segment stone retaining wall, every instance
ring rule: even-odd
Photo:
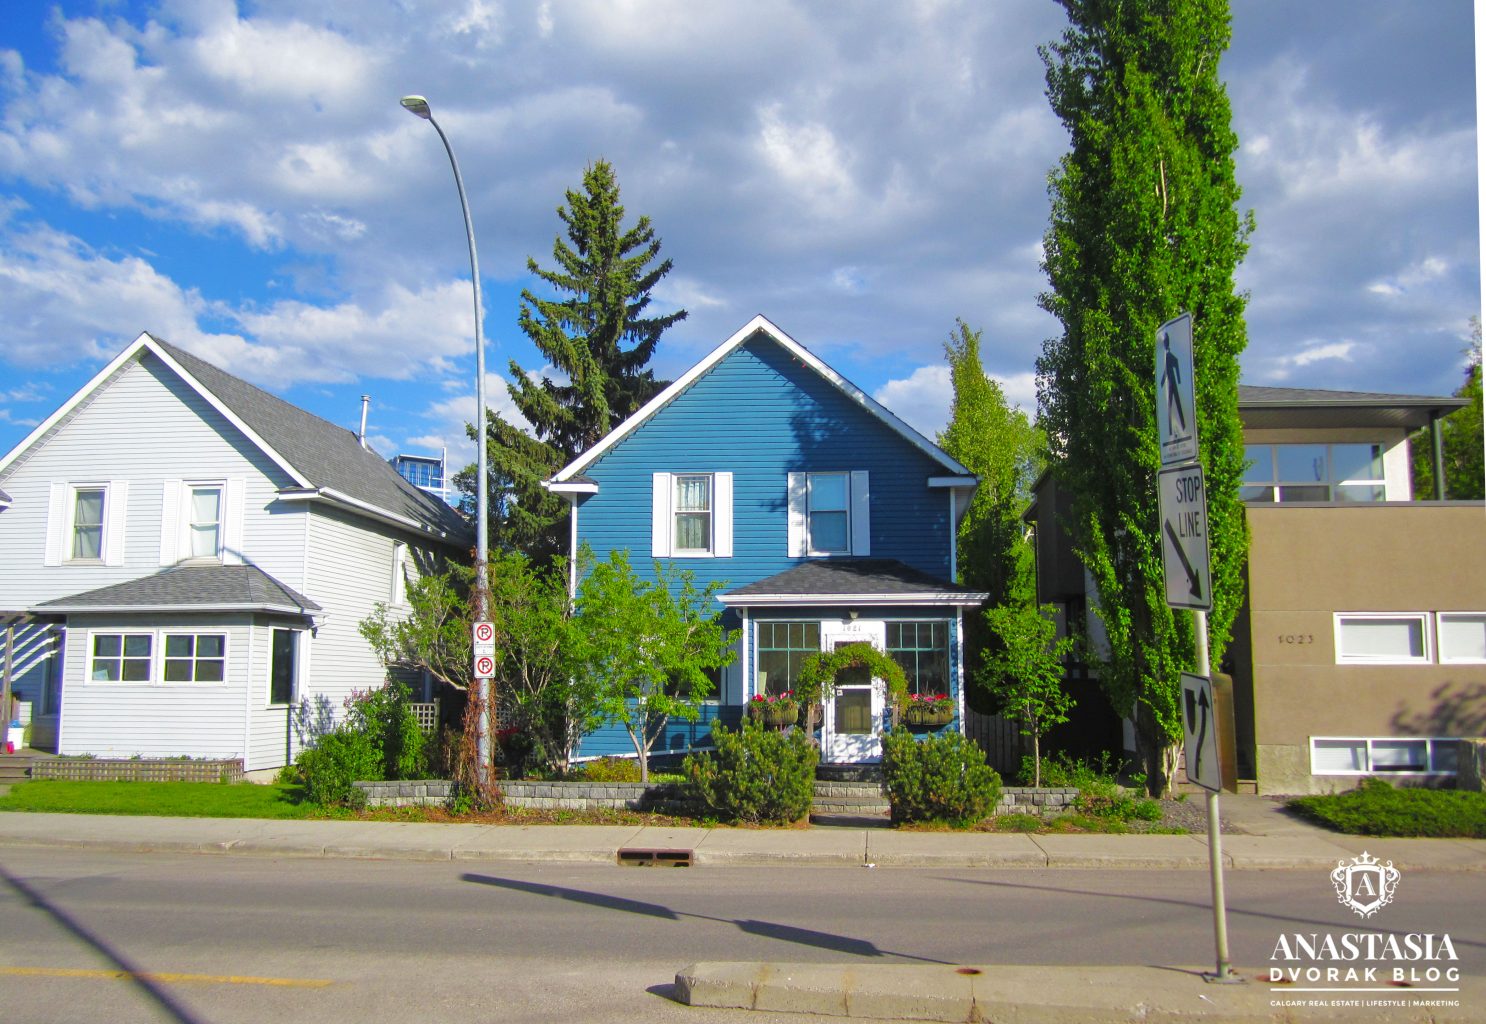
[[[696,806],[688,800],[682,786],[674,783],[663,784],[513,781],[501,780],[499,784],[507,805],[535,809],[602,809],[647,811],[682,814],[697,811]],[[368,806],[414,806],[443,804],[449,800],[454,785],[450,781],[354,782],[354,786],[366,794]]]
[[[1016,813],[1044,816],[1054,816],[1073,809],[1079,792],[1076,788],[1058,788],[1004,787],[994,813],[998,815]]]
[[[599,809],[649,811],[684,815],[699,812],[698,806],[688,798],[685,787],[675,783],[664,784],[513,781],[500,781],[506,805],[525,808],[582,810]],[[449,800],[454,783],[438,780],[417,781],[355,782],[355,786],[366,794],[368,806],[410,806],[441,805]],[[1076,802],[1078,790],[1074,788],[1055,788],[1005,787],[1002,792],[994,814],[1019,813],[1050,817],[1070,810]],[[817,785],[816,799],[828,800]],[[845,791],[847,786],[828,787]]]
[[[164,759],[118,759],[51,757],[34,757],[31,762],[30,772],[33,779],[60,779],[76,781],[221,782],[242,782],[244,768],[242,759],[198,760]]]

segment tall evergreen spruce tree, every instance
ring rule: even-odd
[[[543,269],[535,259],[528,259],[528,269],[562,297],[545,300],[524,289],[518,324],[563,379],[533,378],[512,360],[510,394],[534,433],[529,437],[492,413],[487,429],[495,536],[504,544],[543,562],[567,549],[567,504],[541,487],[541,481],[599,441],[664,387],[647,367],[663,331],[688,315],[684,310],[661,316],[646,316],[651,290],[673,267],[669,258],[656,263],[662,245],[646,216],[626,230],[619,186],[611,165],[601,159],[585,169],[581,191],[566,191],[566,206],[556,210],[567,231],[553,242],[554,270]]]
[[[1158,521],[1154,335],[1159,324],[1185,310],[1193,314],[1197,422],[1208,492],[1209,540],[1213,565],[1213,608],[1209,618],[1212,664],[1219,666],[1242,596],[1247,537],[1237,493],[1244,460],[1237,406],[1238,357],[1245,345],[1244,297],[1235,292],[1232,274],[1246,251],[1252,218],[1239,216],[1233,157],[1238,144],[1217,66],[1231,36],[1227,0],[1060,0],[1071,22],[1060,41],[1042,49],[1051,105],[1071,135],[1071,149],[1050,177],[1051,225],[1045,239],[1045,268],[1052,288],[1039,300],[1062,324],[1062,335],[1047,341],[1038,365],[1041,418],[1059,481],[1071,492],[1073,545],[1096,583],[1098,608],[1110,640],[1101,680],[1115,709],[1134,718],[1142,759],[1154,791],[1168,787],[1181,732],[1179,672],[1194,667],[1191,616],[1166,607]]]

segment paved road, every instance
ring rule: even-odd
[[[834,868],[624,869],[610,866],[423,863],[126,854],[18,848],[0,851],[0,1021],[218,1022],[339,1021],[709,1021],[766,1024],[770,1017],[744,1012],[691,1010],[665,1000],[666,986],[679,968],[698,960],[780,960],[830,963],[1209,964],[1213,953],[1205,871],[893,870]],[[1356,918],[1337,903],[1323,871],[1235,873],[1227,881],[1234,962],[1252,968],[1265,964],[1280,932],[1356,929]],[[1486,973],[1486,923],[1480,918],[1480,875],[1416,873],[1405,878],[1381,928],[1452,933],[1466,972]],[[120,972],[156,972],[158,978],[116,977]]]

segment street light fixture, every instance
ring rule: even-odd
[[[433,125],[441,140],[451,163],[462,208],[468,244],[473,287],[475,344],[477,369],[477,474],[476,497],[477,539],[472,617],[476,622],[489,619],[490,593],[487,569],[488,557],[488,486],[487,447],[485,440],[487,409],[484,342],[482,330],[483,315],[479,269],[473,225],[462,178],[454,152],[444,131],[434,118],[428,101],[422,95],[408,95],[399,101],[405,109]],[[487,782],[491,763],[490,732],[485,719],[489,712],[492,694],[485,678],[476,678],[478,777],[482,785]]]

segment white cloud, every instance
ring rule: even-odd
[[[1368,292],[1386,297],[1399,297],[1420,286],[1436,281],[1445,276],[1450,269],[1449,262],[1436,256],[1429,256],[1388,278],[1373,281],[1367,287]]]
[[[917,367],[907,378],[890,380],[875,392],[873,398],[931,440],[947,424],[953,401],[953,389],[949,366],[942,364]]]

